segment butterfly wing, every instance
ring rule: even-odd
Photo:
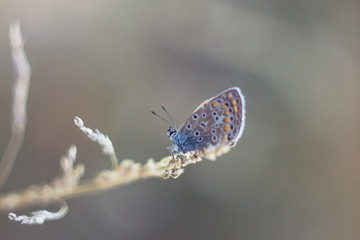
[[[185,138],[183,152],[192,152],[196,155],[206,158],[210,160],[214,160],[219,156],[229,151],[231,147],[235,146],[242,135],[245,124],[245,99],[238,87],[234,87],[224,91],[217,95],[203,102],[193,113],[178,130],[178,133]]]

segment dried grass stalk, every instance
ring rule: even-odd
[[[24,42],[20,29],[19,23],[11,23],[9,30],[9,34],[12,56],[17,75],[15,81],[13,91],[12,120],[12,128],[11,137],[1,160],[0,165],[0,188],[4,185],[10,173],[23,142],[25,129],[27,118],[26,110],[28,94],[30,84],[31,68],[23,48]]]
[[[60,174],[47,184],[42,184],[32,185],[24,189],[16,190],[0,195],[0,211],[7,212],[29,207],[41,205],[41,206],[55,203],[60,204],[60,209],[56,212],[50,212],[46,210],[39,210],[31,213],[31,216],[22,215],[18,216],[12,212],[8,215],[10,220],[17,221],[29,225],[42,224],[46,221],[61,219],[68,213],[68,206],[65,200],[97,193],[109,190],[136,181],[153,177],[166,179],[170,177],[175,178],[179,177],[184,171],[184,167],[189,164],[201,161],[200,157],[194,157],[194,153],[190,153],[183,155],[168,156],[157,162],[150,158],[145,164],[141,164],[129,159],[125,159],[119,162],[114,149],[113,144],[109,137],[103,134],[98,130],[93,130],[85,126],[81,118],[75,116],[74,123],[89,139],[98,143],[102,149],[103,153],[109,157],[112,164],[112,168],[108,170],[103,170],[97,173],[93,178],[85,180],[80,180],[85,171],[85,166],[81,164],[76,164],[76,157],[77,149],[74,144],[68,149],[67,154],[60,159]],[[26,108],[31,69],[23,48],[24,42],[20,30],[19,23],[10,24],[10,38],[14,64],[18,74],[14,84],[13,105],[12,134],[10,141],[3,156],[0,166],[0,187],[4,184],[10,173],[23,141],[26,121]]]

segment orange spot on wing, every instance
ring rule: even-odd
[[[224,134],[222,140],[222,141],[226,141],[227,140],[227,136],[228,135]]]
[[[224,113],[225,116],[228,116],[230,114],[229,110],[226,110]]]
[[[218,102],[216,101],[212,101],[212,103],[211,103],[213,108],[216,108],[218,104]]]
[[[227,132],[230,131],[230,126],[226,125],[223,127],[223,130]]]
[[[228,95],[228,98],[233,98],[233,94],[232,93],[228,93],[227,97]]]
[[[221,107],[222,109],[226,109],[228,107],[224,104],[222,104]]]
[[[231,102],[234,107],[236,104],[237,103],[235,99],[234,98]]]
[[[238,110],[239,110],[237,105],[235,105],[233,106],[234,112],[238,112]]]
[[[229,117],[225,117],[223,121],[227,123],[231,122],[230,121],[230,118]]]

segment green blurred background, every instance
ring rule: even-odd
[[[6,213],[0,213],[0,238],[5,240],[34,239],[232,239],[300,240],[359,239],[360,235],[360,123],[360,1],[313,0],[297,1],[266,0],[220,1],[211,0],[157,1],[135,0],[109,1],[56,1],[46,0],[24,1],[2,1],[0,6],[0,153],[3,153],[10,136],[11,92],[14,76],[8,37],[9,22],[19,19],[26,42],[25,46],[33,71],[28,106],[28,122],[24,144],[10,177],[2,192],[52,180],[59,172],[59,159],[71,144],[78,145],[78,161],[86,165],[86,179],[91,177],[98,171],[111,166],[97,145],[86,138],[73,124],[74,115],[80,116],[89,127],[98,128],[112,139],[119,158],[130,158],[143,163],[150,157],[158,159],[168,155],[166,148],[170,143],[166,135],[167,125],[150,114],[149,109],[159,110],[161,104],[165,104],[179,126],[202,101],[229,87],[240,86],[247,100],[247,120],[244,135],[235,148],[215,162],[204,161],[187,167],[184,174],[176,180],[149,179],[96,195],[68,201],[71,210],[64,219],[36,227],[28,227],[8,221]],[[15,211],[19,214],[26,214],[38,208]],[[54,211],[53,205],[46,208]]]

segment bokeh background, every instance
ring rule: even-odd
[[[215,162],[204,161],[186,168],[185,173],[177,180],[152,179],[141,181],[107,192],[68,201],[71,210],[64,219],[39,226],[29,227],[8,221],[6,213],[0,213],[0,238],[5,240],[36,239],[264,239],[318,240],[319,239],[360,239],[360,68],[360,2],[355,0],[343,1],[307,0],[303,1],[259,0],[224,1],[174,0],[158,1],[136,0],[108,1],[52,1],[46,0],[24,1],[1,1],[0,3],[0,154],[4,151],[10,136],[11,92],[14,76],[8,37],[9,22],[19,19],[26,42],[25,46],[33,71],[28,106],[28,122],[24,144],[8,181],[1,191],[6,192],[35,183],[48,182],[58,174],[60,157],[72,143],[78,145],[78,161],[86,165],[86,178],[90,178],[98,171],[110,167],[110,163],[96,144],[88,140],[73,124],[74,115],[80,116],[90,128],[98,128],[112,139],[119,158],[130,158],[143,163],[150,157],[158,159],[168,155],[166,148],[170,143],[166,135],[167,125],[149,113],[150,108],[160,112],[160,105],[165,104],[179,126],[202,101],[230,87],[239,85],[247,99],[247,120],[244,134],[235,149]],[[17,210],[18,214],[28,213],[34,209]]]

